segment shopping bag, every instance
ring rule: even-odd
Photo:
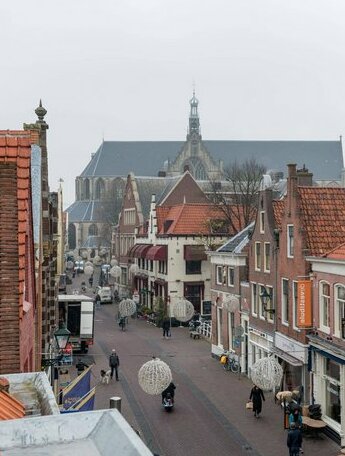
[[[253,408],[253,403],[252,401],[248,401],[246,404],[246,409],[248,409],[252,410]]]

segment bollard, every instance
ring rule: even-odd
[[[118,410],[121,414],[121,398],[119,397],[113,397],[111,398],[110,399],[110,404],[109,408],[113,408]]]

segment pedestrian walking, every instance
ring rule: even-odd
[[[170,336],[170,322],[169,318],[165,317],[163,320],[162,324],[163,334],[163,338],[167,338],[166,339]]]
[[[299,409],[297,408],[296,408],[290,413],[289,418],[289,425],[293,424],[294,422],[297,428],[301,428],[302,426],[302,417]]]
[[[301,430],[297,427],[295,422],[290,423],[290,429],[288,433],[287,440],[287,445],[289,449],[289,456],[299,456],[302,444],[302,435]]]
[[[263,392],[258,386],[254,384],[250,394],[250,398],[249,398],[253,403],[253,408],[254,416],[258,418],[262,410],[262,400],[265,401],[265,398]]]
[[[117,354],[115,349],[113,349],[111,354],[109,357],[109,366],[111,370],[110,378],[111,378],[112,380],[113,376],[115,370],[115,377],[117,381],[119,381],[118,374],[118,369],[120,364],[118,355]]]

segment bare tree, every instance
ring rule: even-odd
[[[224,171],[225,179],[229,184],[228,189],[223,189],[218,181],[210,181],[211,189],[211,198],[222,211],[225,215],[229,223],[230,231],[235,234],[243,229],[254,220],[256,212],[258,193],[263,174],[266,172],[266,167],[258,162],[255,158],[251,158],[240,164],[236,161],[226,167]]]

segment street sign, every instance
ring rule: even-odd
[[[236,326],[235,329],[235,336],[242,336],[244,333],[244,328],[240,325],[238,326]]]

